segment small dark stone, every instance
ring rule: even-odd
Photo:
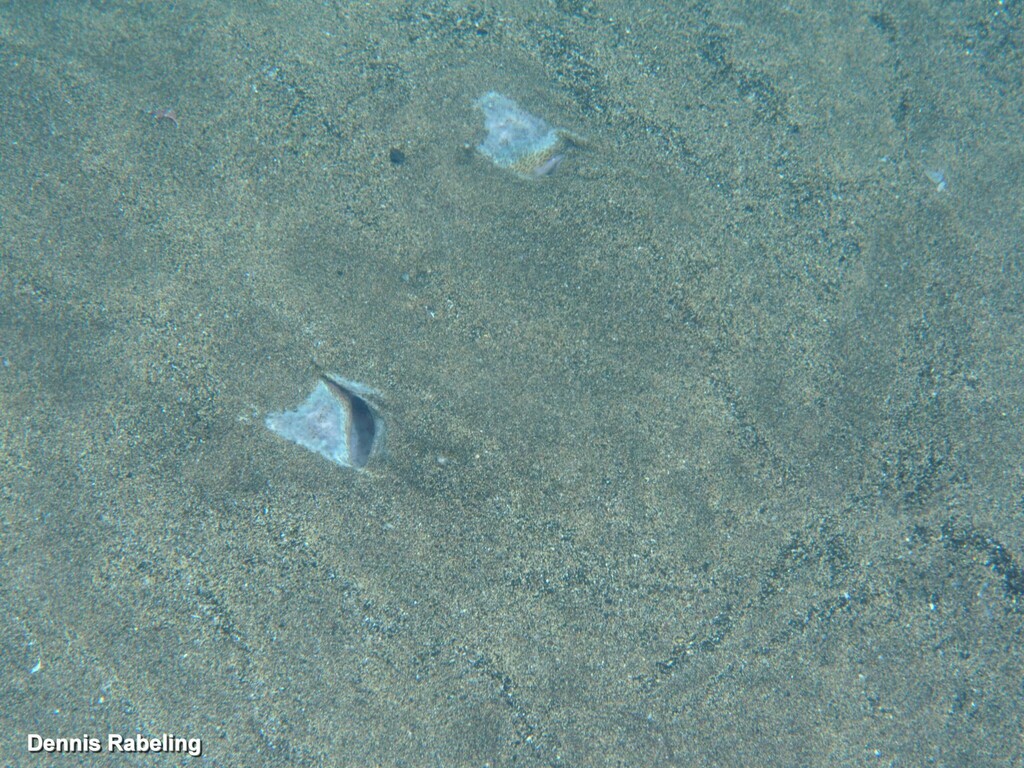
[[[395,166],[404,164],[406,160],[406,156],[404,152],[397,148],[392,148],[389,153],[389,160]]]

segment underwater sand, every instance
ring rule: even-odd
[[[989,5],[653,4],[382,4],[60,3],[3,5],[0,147],[0,673],[0,765],[26,765],[25,734],[170,733],[203,739],[205,766],[1013,765],[1024,761],[1021,732],[1024,451],[1021,88],[1019,9]],[[333,371],[380,388],[389,439],[378,459],[357,473],[279,439],[263,426],[267,413],[300,404],[321,373]],[[589,142],[540,183],[519,179],[475,152],[486,132],[475,100],[490,90]],[[140,760],[103,755],[96,763],[137,766]]]

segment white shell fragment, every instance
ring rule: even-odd
[[[515,101],[499,93],[492,91],[487,93],[476,102],[476,106],[484,112],[487,134],[476,150],[498,167],[510,170],[526,178],[537,178],[548,175],[554,171],[565,157],[564,150],[574,141],[566,131],[552,127],[543,119],[532,115],[519,108]]]
[[[308,449],[341,466],[362,470],[376,453],[383,435],[383,423],[376,409],[364,396],[374,394],[368,387],[333,375],[323,375],[314,390],[304,402],[294,410],[268,414],[264,422],[270,430],[282,437]]]

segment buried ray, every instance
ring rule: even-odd
[[[476,150],[498,167],[509,170],[522,177],[534,179],[550,175],[565,158],[565,153],[569,148],[580,144],[581,140],[570,132],[550,126],[545,120],[520,109],[515,101],[499,93],[492,91],[487,93],[476,102],[476,106],[484,113],[487,134]]]
[[[375,408],[364,396],[375,394],[370,388],[337,376],[324,375],[306,401],[293,410],[267,414],[265,424],[274,433],[310,450],[339,465],[360,470],[366,467],[379,448],[383,434],[383,423]]]

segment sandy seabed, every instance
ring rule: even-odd
[[[0,635],[0,764],[27,763],[26,735],[182,734],[201,739],[205,766],[1006,765],[1021,762],[1024,445],[1022,430],[1022,88],[1020,7],[1012,4],[797,5],[557,3],[442,4],[8,2],[0,14]],[[382,453],[361,473],[338,467],[269,433],[265,414],[299,402],[325,370],[374,386],[388,431]],[[484,124],[473,103],[492,89],[581,138],[549,177],[524,181],[476,155]],[[105,754],[103,765],[137,765],[138,756]]]

